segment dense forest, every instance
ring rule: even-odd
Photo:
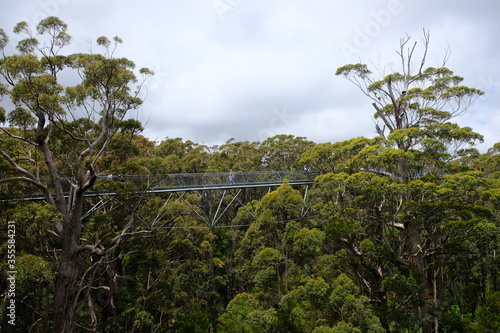
[[[373,138],[358,137],[340,142],[317,143],[292,135],[280,134],[258,142],[228,140],[224,145],[210,146],[174,137],[155,142],[141,135],[142,123],[127,117],[127,112],[141,107],[140,90],[151,71],[139,69],[140,78],[134,74],[135,64],[124,58],[113,58],[113,50],[122,40],[100,37],[97,42],[104,54],[58,54],[70,41],[64,22],[51,16],[38,24],[37,33],[47,40],[39,42],[24,22],[17,25],[14,32],[28,36],[17,43],[18,54],[6,55],[7,34],[0,29],[0,96],[9,101],[0,110],[0,217],[2,265],[2,330],[21,332],[391,332],[500,332],[499,244],[500,240],[500,142],[482,153],[473,147],[483,136],[451,121],[464,112],[482,92],[460,85],[463,79],[445,67],[424,69],[425,54],[413,69],[413,47],[403,38],[399,54],[404,61],[402,71],[376,79],[366,65],[354,64],[338,68],[337,74],[354,83],[373,103],[378,135]],[[285,180],[281,186],[246,189],[236,202],[234,192],[218,189],[177,194],[151,192],[161,175],[222,173],[227,176],[232,169],[236,181],[245,172],[304,171],[314,176],[312,185],[291,185]],[[216,225],[210,227],[200,218],[207,212],[213,212],[219,205],[225,208]],[[75,86],[63,87],[57,78],[67,69],[82,80]],[[425,49],[430,37],[424,32]],[[86,196],[99,191],[101,196]]]

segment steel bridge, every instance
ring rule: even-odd
[[[304,171],[269,171],[267,172],[234,172],[231,178],[228,172],[204,173],[189,173],[150,175],[103,175],[99,176],[93,188],[83,194],[87,200],[88,210],[82,215],[82,220],[88,219],[90,216],[110,203],[120,203],[119,194],[124,193],[135,195],[142,198],[157,194],[163,197],[167,196],[164,206],[171,200],[182,201],[210,228],[214,228],[226,211],[238,204],[245,208],[244,194],[247,189],[256,188],[263,188],[269,191],[286,183],[292,186],[306,185],[305,196],[307,195],[308,188],[314,181],[316,173]],[[203,195],[220,196],[216,209],[208,211],[186,200],[186,194],[194,191],[199,192]],[[45,197],[39,193],[33,192],[22,197],[7,199],[1,201],[44,201]],[[71,187],[68,181],[63,180],[63,188],[66,194],[66,198],[70,200]],[[152,221],[143,221],[147,227],[154,227],[163,217],[159,215]],[[42,179],[49,186],[50,188],[50,179]],[[132,190],[126,190],[131,185]],[[309,209],[303,209],[304,214]],[[228,203],[227,196],[231,199]]]
[[[308,186],[314,183],[315,173],[300,171],[272,171],[270,172],[235,172],[231,180],[228,173],[194,173],[151,175],[114,175],[100,176],[96,185],[102,189],[98,191],[96,190],[86,192],[85,196],[89,198],[98,198],[99,200],[82,216],[82,220],[86,219],[112,201],[117,201],[116,197],[119,192],[106,189],[106,184],[110,187],[120,187],[120,182],[133,182],[139,189],[135,193],[143,196],[157,194],[167,194],[163,206],[173,200],[183,202],[206,224],[206,228],[215,228],[222,217],[229,209],[237,204],[246,209],[243,197],[246,190],[250,188],[265,188],[269,191],[286,183],[292,186],[305,185],[306,189],[304,197],[307,198]],[[211,192],[219,197],[216,209],[209,210],[186,200],[186,193],[194,191],[204,193]],[[164,214],[158,214],[153,220],[148,221],[139,216],[146,227],[151,228],[158,225]],[[304,206],[300,215],[305,215],[309,209]],[[228,194],[231,198],[229,202],[225,202]],[[255,219],[251,211],[246,211]]]
[[[239,188],[274,187],[282,185],[285,181],[290,185],[305,185],[313,183],[316,173],[301,171],[271,171],[267,172],[235,172],[231,181],[228,173],[186,173],[154,175],[128,175],[122,176],[118,175],[99,176],[97,181],[112,180],[113,182],[130,181],[139,186],[144,188],[143,192],[148,194],[172,192],[181,192]],[[105,190],[98,191],[89,191],[84,195],[88,197],[105,195],[110,196],[115,196],[117,192]]]

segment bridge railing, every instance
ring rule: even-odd
[[[143,190],[154,188],[169,188],[176,189],[202,187],[230,185],[229,172],[217,172],[215,173],[189,173],[167,174],[129,175],[99,175],[96,184],[89,192],[102,193],[112,192],[115,186],[108,186],[111,181],[116,185],[121,182],[132,182],[138,189]],[[290,181],[313,181],[317,174],[312,172],[300,171],[267,171],[263,172],[234,172],[233,185],[270,184],[277,184],[282,183],[286,178]],[[10,198],[18,198],[31,199],[35,198],[44,199],[37,187],[29,186],[29,183],[22,183],[16,187],[14,196],[12,191],[9,193],[0,194],[0,200],[4,201]],[[66,179],[61,178],[64,193],[70,193],[71,189],[70,183]],[[51,181],[47,178],[42,178],[41,181],[51,187]]]
[[[115,176],[99,176],[99,181],[107,180],[120,181],[130,181],[139,186],[174,188],[207,186],[212,185],[230,185],[229,172],[219,172],[217,173],[189,173],[167,174],[131,175]],[[266,172],[234,172],[233,183],[236,184],[277,183],[283,182],[286,179],[290,181],[307,181],[314,180],[315,174],[303,171],[270,171]]]

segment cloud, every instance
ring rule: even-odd
[[[467,115],[458,120],[462,124],[472,127],[485,135],[487,145],[498,141],[498,114],[500,67],[497,57],[500,46],[497,41],[499,3],[491,1],[479,4],[468,1],[419,1],[403,0],[371,1],[367,0],[342,3],[319,0],[272,1],[228,0],[144,1],[138,2],[111,0],[107,1],[41,0],[35,3],[27,0],[10,0],[0,15],[3,28],[9,31],[14,24],[22,20],[34,22],[46,15],[56,15],[67,23],[74,41],[70,52],[88,52],[91,42],[101,35],[123,37],[124,43],[117,51],[117,55],[129,58],[139,67],[149,67],[158,74],[148,82],[146,99],[138,115],[146,124],[146,135],[154,139],[176,136],[209,144],[220,144],[231,138],[238,140],[262,140],[266,135],[291,134],[319,142],[344,140],[360,136],[374,136],[371,103],[357,88],[334,74],[337,67],[358,61],[379,66],[381,73],[398,67],[400,62],[395,51],[398,47],[400,38],[408,34],[419,42],[423,28],[431,30],[431,47],[427,63],[434,66],[442,62],[447,47],[452,50],[448,67],[465,78],[468,85],[482,89],[487,93]]]

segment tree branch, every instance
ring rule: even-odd
[[[18,299],[16,301],[22,304],[26,307],[36,315],[40,318],[45,319],[47,319],[47,316],[42,314],[43,313],[38,312],[35,308],[30,305],[22,300]]]
[[[91,253],[95,253],[99,255],[103,255],[104,253],[104,251],[96,245],[92,245],[88,244],[86,245],[82,245],[78,247],[78,251],[81,252],[79,251],[87,250],[91,252]]]
[[[33,146],[36,146],[36,143],[29,140],[20,136],[15,135],[11,133],[11,132],[6,129],[2,127],[0,129],[2,131],[10,137],[14,139],[16,139],[24,142],[29,144]]]
[[[58,125],[51,117],[51,121],[54,125],[56,128],[70,136],[73,140],[83,142],[87,141],[83,138],[76,137],[75,135],[66,129]],[[57,120],[62,124],[66,126],[68,125],[66,124],[65,124],[63,119],[59,117],[57,117]]]
[[[428,50],[428,47],[430,39],[430,33],[428,30],[426,33],[425,29],[423,29],[423,33],[424,37],[423,36],[424,48],[424,53],[422,57],[421,62],[419,69],[419,76],[423,75],[422,74],[422,70],[425,64]],[[445,61],[443,64],[444,67],[445,63]]]
[[[392,132],[394,131],[394,127],[391,122],[389,122],[385,116],[376,103],[372,103],[372,104],[376,110],[378,115],[381,117],[385,124],[388,128],[390,132]]]
[[[53,198],[49,191],[47,186],[40,182],[32,173],[18,165],[6,152],[0,149],[0,155],[5,158],[12,167],[19,172],[25,176],[21,176],[4,178],[0,179],[0,183],[15,182],[27,182],[37,187],[42,190],[44,196],[48,203],[54,205],[55,203]]]
[[[27,182],[38,187],[39,188],[43,190],[45,190],[47,189],[42,183],[32,179],[28,177],[17,176],[17,177],[0,178],[0,185],[1,183],[16,182]]]

